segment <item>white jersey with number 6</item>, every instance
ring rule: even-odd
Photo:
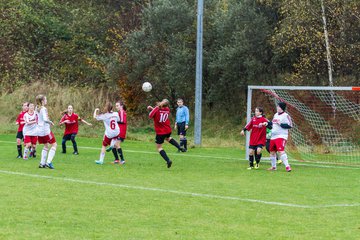
[[[273,118],[272,123],[273,123],[272,128],[271,135],[271,139],[276,139],[281,138],[287,140],[288,138],[289,129],[282,128],[280,125],[281,124],[287,124],[291,126],[292,126],[292,122],[290,116],[285,112],[284,112],[280,114],[276,113]]]
[[[101,114],[97,116],[96,117],[97,120],[101,120],[104,122],[105,130],[105,135],[110,139],[117,137],[119,135],[120,131],[118,124],[118,123],[120,120],[119,116],[117,112],[113,112],[109,113]]]

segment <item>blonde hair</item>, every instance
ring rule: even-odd
[[[41,108],[42,107],[42,103],[46,96],[42,94],[38,95],[36,97],[36,106],[37,108]]]

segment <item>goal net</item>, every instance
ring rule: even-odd
[[[248,86],[247,119],[249,120],[254,114],[255,107],[263,107],[266,117],[271,121],[276,111],[276,106],[279,101],[284,102],[288,105],[286,109],[293,121],[293,127],[290,131],[288,142],[285,150],[288,155],[290,160],[294,160],[318,163],[353,165],[360,165],[360,87],[309,87],[273,86]],[[248,152],[249,134],[248,132],[246,144],[246,158],[248,158]]]

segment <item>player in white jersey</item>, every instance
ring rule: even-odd
[[[29,106],[28,113],[27,111],[24,115],[24,120],[25,124],[23,130],[25,147],[24,149],[23,160],[27,160],[29,156],[29,150],[31,146],[31,148],[33,157],[36,151],[37,135],[37,113],[35,113],[35,107],[33,103],[30,103]]]
[[[118,124],[120,120],[118,113],[112,111],[113,105],[109,102],[107,102],[104,109],[104,113],[100,114],[98,113],[99,109],[100,108],[96,108],[93,115],[94,118],[99,121],[103,121],[105,128],[105,133],[103,138],[102,147],[99,160],[95,161],[98,164],[103,164],[105,155],[106,147],[106,146],[110,145],[112,140],[116,141],[118,134],[119,136],[120,130]]]
[[[276,152],[279,152],[280,158],[284,164],[287,172],[291,172],[291,168],[288,162],[288,158],[285,152],[285,147],[288,137],[289,133],[289,129],[292,128],[292,122],[291,118],[285,111],[286,107],[286,103],[280,101],[277,106],[277,112],[274,116],[272,121],[264,124],[266,126],[272,129],[271,133],[272,133],[270,141],[270,148],[269,146],[270,154],[270,158],[272,167],[267,170],[273,171],[276,170]]]
[[[49,119],[47,110],[45,106],[47,105],[47,100],[46,96],[42,95],[37,95],[36,99],[38,115],[38,140],[39,144],[45,144],[41,154],[41,159],[40,163],[39,168],[46,168],[55,169],[52,162],[56,152],[57,143],[54,134],[50,131],[50,126],[55,124],[51,121]]]

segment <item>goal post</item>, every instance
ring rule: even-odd
[[[291,117],[294,125],[290,132],[288,142],[285,150],[291,160],[319,163],[352,165],[356,165],[360,166],[360,87],[334,87],[312,86],[252,86],[248,86],[247,103],[247,123],[254,114],[255,107],[262,107],[267,118],[271,121],[276,111],[276,106],[278,102],[285,102],[287,105],[286,111]],[[250,132],[246,133],[246,159],[248,159],[249,153],[249,146]],[[263,153],[267,152],[264,148]]]

